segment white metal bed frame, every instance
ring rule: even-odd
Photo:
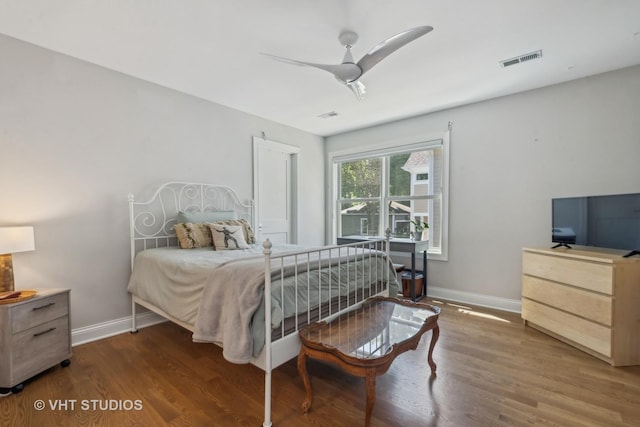
[[[173,226],[176,222],[175,217],[179,211],[204,212],[211,211],[235,211],[239,219],[246,219],[255,230],[253,203],[244,204],[240,201],[236,192],[231,187],[209,184],[182,182],[168,182],[160,186],[147,202],[135,202],[133,194],[129,194],[131,268],[133,269],[136,253],[145,249],[178,245]],[[265,382],[264,427],[271,427],[271,370],[298,355],[300,342],[297,332],[298,326],[296,321],[295,331],[272,341],[271,318],[271,298],[265,298],[265,346],[258,356],[252,358],[251,363],[265,371]],[[382,250],[389,259],[389,232],[386,239],[372,239],[362,243],[339,246],[330,246],[297,252],[272,254],[272,243],[267,239],[263,244],[265,272],[265,296],[271,295],[273,261],[279,259],[282,267],[287,257],[307,257],[311,254],[328,253],[330,259],[337,252],[337,263],[343,251],[354,251],[364,256],[378,256]],[[132,294],[132,317],[131,332],[137,332],[136,317],[136,305],[140,305],[157,314],[193,332],[194,326],[178,319],[151,303]],[[361,305],[366,297],[356,298],[353,304],[342,307],[319,320],[330,320],[345,312]],[[379,294],[388,296],[388,279]],[[383,276],[389,277],[389,261]]]

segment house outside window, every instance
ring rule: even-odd
[[[429,254],[446,256],[445,250],[446,222],[445,211],[446,160],[447,147],[442,139],[424,143],[367,153],[359,153],[333,158],[336,187],[336,208],[337,215],[336,228],[337,236],[363,235],[370,236],[384,236],[384,230],[389,227],[393,237],[409,238],[414,228],[412,221],[427,222],[430,228],[423,233],[423,240],[429,239]]]
[[[361,218],[360,221],[360,234],[363,235],[368,235],[368,218]]]

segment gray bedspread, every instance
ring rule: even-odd
[[[203,291],[193,337],[195,341],[222,343],[224,359],[236,363],[247,363],[262,350],[265,341],[264,312],[264,260],[248,259],[230,262],[218,267]],[[393,293],[397,288],[395,272],[381,252],[375,257],[358,255],[342,256],[340,264],[336,267],[336,259],[312,253],[308,259],[305,255],[297,260],[287,258],[281,263],[279,259],[272,262],[272,326],[276,329],[284,319],[329,302],[332,298],[353,294],[356,289],[369,289],[370,285],[377,283],[391,283]],[[384,279],[387,272],[392,280]]]

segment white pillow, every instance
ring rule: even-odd
[[[245,240],[248,244],[252,244],[256,243],[255,233],[253,231],[250,224],[244,219],[234,219],[236,220],[215,221],[215,225],[239,225],[243,227]],[[211,232],[208,230],[210,235]],[[206,225],[211,225],[210,223]]]
[[[213,245],[215,250],[245,249],[249,247],[244,237],[244,231],[242,226],[238,225],[209,224],[213,240]]]

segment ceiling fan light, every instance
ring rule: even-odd
[[[362,100],[363,99],[366,92],[366,88],[364,84],[358,80],[346,84],[348,85],[347,86],[355,95],[358,100]]]

